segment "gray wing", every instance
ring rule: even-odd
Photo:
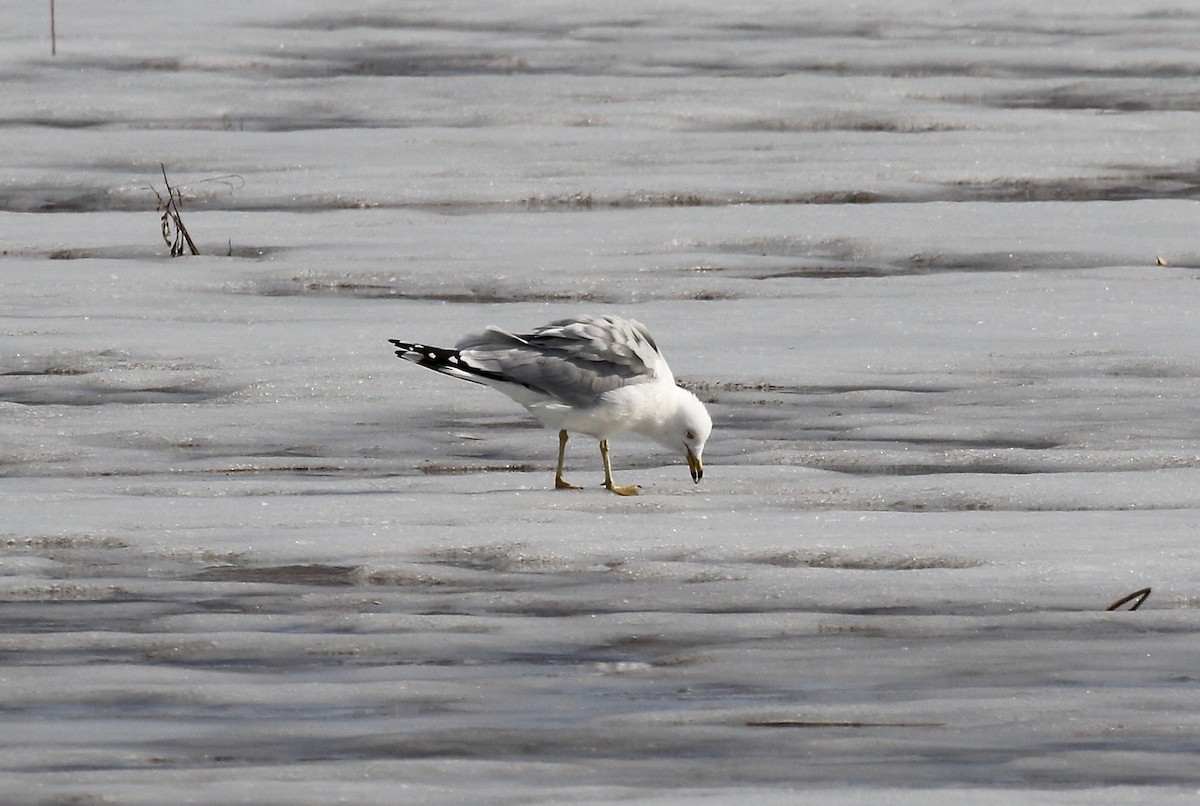
[[[670,373],[646,327],[633,320],[604,316],[558,320],[526,334],[516,335],[494,328],[465,338],[456,345],[461,357],[468,365],[492,376],[512,382],[574,406],[589,406],[602,394],[625,385],[655,381]]]

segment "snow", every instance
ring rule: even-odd
[[[1200,504],[1200,248],[1196,244],[1198,14],[1186,5],[1104,0],[1077,12],[1033,3],[509,3],[213,3],[139,8],[104,0],[57,8],[58,56],[50,57],[46,7],[3,2],[0,233],[0,501],[0,799],[7,803],[792,803],[1191,803],[1200,789],[1195,521]],[[678,377],[706,401],[716,422],[700,486],[676,457],[633,435],[612,440],[618,478],[644,493],[625,500],[602,491],[595,452],[572,442],[567,472],[585,491],[552,490],[556,442],[507,399],[396,361],[388,337],[449,344],[489,323],[518,330],[577,313],[622,313],[647,323]],[[183,193],[182,215],[202,255],[169,258],[150,187],[164,190],[160,163]],[[1147,586],[1154,590],[1137,612],[1105,612],[1110,602]]]

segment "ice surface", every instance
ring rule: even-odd
[[[449,3],[126,4],[103,1],[57,8],[58,56],[50,57],[47,7],[0,2],[4,185],[0,186],[0,489],[0,800],[6,803],[974,803],[1191,804],[1200,790],[1196,523],[1200,500],[1200,248],[1198,242],[1200,14],[1184,4],[1102,1],[1064,10],[1042,3]],[[551,490],[556,440],[501,396],[397,362],[387,337],[447,343],[488,323],[520,329],[579,312],[619,312],[647,322],[680,380],[706,400],[716,423],[700,487],[675,458],[635,436],[613,440],[618,479],[644,488],[632,501],[604,493],[594,448],[572,441],[569,474],[598,486],[575,493]],[[183,192],[182,214],[201,256],[168,258],[151,187],[164,191],[160,163]],[[1138,612],[1105,612],[1110,602],[1146,586],[1154,591]]]

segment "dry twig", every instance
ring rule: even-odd
[[[1105,612],[1117,610],[1126,604],[1132,601],[1134,603],[1127,609],[1130,611],[1136,611],[1146,600],[1150,594],[1152,589],[1147,587],[1122,597],[1105,608]]]
[[[166,188],[165,195],[152,185],[147,188],[156,195],[158,202],[156,211],[161,213],[161,231],[164,240],[170,248],[172,257],[184,255],[185,249],[193,255],[200,255],[182,220],[180,209],[183,199],[182,189],[191,185],[171,186],[164,165],[159,163]],[[229,174],[220,176],[207,178],[192,184],[218,183],[226,186],[231,193],[244,185],[244,178],[236,174]],[[232,255],[232,245],[230,240],[230,255]]]
[[[167,176],[164,164],[160,163],[166,189],[165,196],[152,186],[149,187],[155,194],[158,200],[156,211],[161,213],[161,231],[164,240],[170,248],[171,257],[183,256],[185,243],[191,255],[200,255],[182,220],[180,210],[182,195],[179,189],[172,187]]]

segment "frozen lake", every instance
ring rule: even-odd
[[[1024,2],[578,3],[202,3],[132,9],[127,3],[58,4],[53,58],[45,5],[0,0],[0,284],[0,715],[0,801],[7,803],[494,803],[1185,804],[1200,793],[1200,604],[1196,528],[1200,505],[1200,49],[1200,11],[1182,3],[1096,1],[1077,11]],[[520,330],[577,313],[620,313],[647,323],[681,381],[707,402],[715,423],[700,486],[678,458],[635,436],[612,440],[616,479],[643,488],[632,500],[605,493],[594,443],[572,439],[567,475],[588,490],[553,491],[556,439],[503,396],[396,361],[388,337],[447,345],[489,323]],[[182,217],[201,255],[171,258],[159,232],[160,164],[182,194]],[[1136,613],[1104,608],[1146,586],[1154,591]]]

